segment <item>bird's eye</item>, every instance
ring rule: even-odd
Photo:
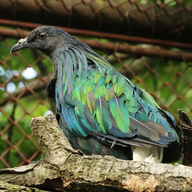
[[[39,39],[44,40],[47,36],[47,34],[46,33],[42,33],[39,35]]]

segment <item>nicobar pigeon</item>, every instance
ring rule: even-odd
[[[57,119],[60,126],[73,148],[82,150],[87,155],[95,154],[98,155],[110,155],[122,159],[144,161],[156,163],[161,162],[173,162],[181,159],[181,134],[180,130],[176,125],[174,118],[170,113],[161,109],[151,95],[136,86],[127,78],[121,74],[107,61],[94,52],[89,46],[81,42],[66,32],[56,27],[50,26],[40,26],[31,31],[27,37],[21,40],[11,48],[11,53],[26,48],[31,48],[39,50],[48,55],[52,60],[54,77],[47,87],[46,90],[48,97],[56,102],[56,109]]]

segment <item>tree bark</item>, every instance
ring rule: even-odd
[[[184,151],[183,164],[189,166],[191,166],[192,168],[192,124],[191,120],[190,120],[188,115],[183,111],[180,109],[178,109],[178,111],[181,127],[183,134],[183,139]]]
[[[59,126],[54,116],[49,114],[48,116],[32,119],[31,129],[43,154],[43,159],[37,162],[24,166],[15,168],[9,168],[0,170],[0,189],[5,189],[5,182],[22,187],[29,187],[29,189],[34,191],[43,190],[68,191],[72,192],[81,191],[95,191],[93,192],[102,191],[112,192],[117,190],[124,191],[140,192],[145,191],[151,192],[160,191],[168,192],[166,191],[192,191],[192,168],[186,166],[175,164],[177,165],[165,164],[155,164],[144,162],[130,161],[120,160],[110,156],[86,156],[81,151],[75,150],[71,147]]]
[[[160,2],[151,4],[142,4],[137,1],[130,0],[126,1],[114,0],[75,0],[71,1],[67,0],[19,0],[15,1],[0,0],[0,18],[22,21],[32,22],[53,25],[63,26],[72,28],[106,32],[110,32],[144,37],[151,37],[159,39],[176,40],[181,42],[192,43],[191,36],[192,31],[191,24],[192,19],[191,16],[191,6],[186,6],[184,1],[174,1],[178,4],[171,7],[169,3],[165,4]]]

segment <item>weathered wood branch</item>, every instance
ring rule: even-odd
[[[50,115],[33,119],[31,125],[31,129],[43,154],[43,159],[35,163],[20,167],[0,170],[0,181],[4,181],[15,185],[31,187],[37,189],[61,191],[95,191],[95,192],[103,190],[112,192],[117,190],[141,192],[145,190],[149,192],[158,191],[192,191],[192,168],[180,165],[162,164],[154,164],[143,162],[138,162],[121,160],[108,156],[86,156],[81,152],[72,148],[62,132],[54,116],[49,114]],[[5,188],[5,183],[0,183],[0,188]]]
[[[184,151],[184,155],[183,162],[184,165],[187,165],[192,167],[192,124],[191,120],[190,120],[188,115],[183,111],[180,109],[178,109],[178,111],[181,127],[183,134]]]

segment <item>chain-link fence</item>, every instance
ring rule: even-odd
[[[51,112],[55,113],[55,107],[54,103],[49,103],[45,94],[45,87],[52,77],[52,69],[51,60],[40,52],[29,49],[23,50],[10,55],[10,48],[17,42],[19,38],[26,36],[28,32],[14,27],[22,27],[33,28],[36,24],[18,22],[7,20],[0,19],[0,35],[0,132],[0,168],[17,166],[29,163],[40,158],[40,151],[30,131],[30,122],[32,117],[42,116]],[[192,117],[192,108],[191,104],[192,90],[192,70],[191,66],[192,56],[190,52],[192,48],[192,44],[185,43],[185,38],[181,36],[180,42],[176,42],[157,40],[151,38],[133,37],[123,35],[89,31],[83,30],[74,30],[72,27],[65,30],[77,35],[78,38],[89,45],[100,55],[104,57],[110,62],[122,73],[130,79],[133,83],[142,88],[152,95],[162,108],[171,112],[178,122],[177,109],[181,108]],[[143,1],[125,1],[119,2],[118,6],[110,1],[102,1],[97,0],[93,1],[79,1],[82,5],[90,7],[91,3],[103,3],[108,5],[99,10],[102,17],[102,10],[109,8],[117,10],[121,8],[122,14],[122,6],[127,6],[127,2],[131,8],[138,11],[146,17],[150,9],[140,9],[145,5]],[[179,5],[178,12],[188,16],[191,10],[188,5],[182,1],[168,1],[176,4],[164,3],[157,1],[151,5],[152,8],[157,7],[172,19],[177,12],[171,15],[165,12],[166,10],[173,9]],[[189,18],[181,23],[190,28],[192,25],[188,23]],[[69,4],[76,10],[75,4]],[[5,27],[5,25],[12,26],[12,29]],[[121,22],[128,23],[127,19]],[[170,28],[165,30],[173,30],[170,25]],[[149,19],[153,16],[148,15]],[[73,15],[77,14],[73,11]],[[65,3],[67,1],[60,1]]]

